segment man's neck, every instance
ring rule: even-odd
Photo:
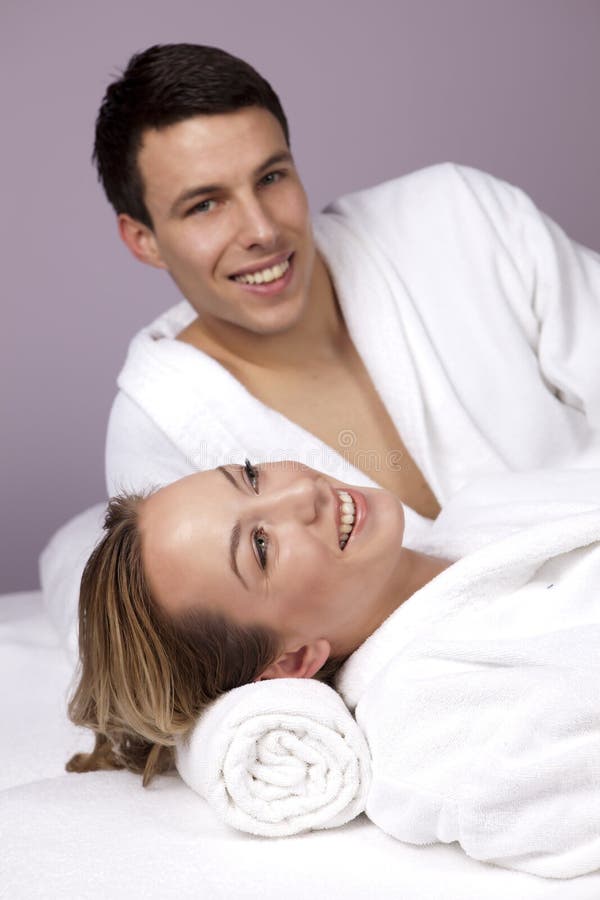
[[[220,320],[197,318],[179,338],[203,350],[224,364],[234,368],[244,364],[279,371],[300,366],[306,369],[312,364],[323,365],[340,359],[347,346],[348,334],[328,271],[322,259],[317,254],[314,267],[307,304],[300,320],[284,332],[266,335],[253,332]]]

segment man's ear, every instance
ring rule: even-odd
[[[167,268],[161,257],[153,231],[146,225],[126,214],[118,214],[118,229],[121,238],[134,257],[140,261],[155,267],[163,269]]]
[[[329,642],[324,639],[318,639],[293,651],[286,651],[259,676],[255,681],[277,678],[311,678],[324,664],[329,657],[331,648]]]

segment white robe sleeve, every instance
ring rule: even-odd
[[[370,819],[389,834],[408,843],[458,842],[473,859],[550,878],[572,878],[596,870],[600,864],[600,735],[598,727],[598,676],[600,672],[600,625],[589,625],[515,641],[433,642],[418,657],[394,660],[379,678],[377,689],[369,691],[357,708],[357,721],[366,734],[373,758],[373,779],[365,810]]]
[[[532,201],[522,190],[476,170],[464,167],[455,167],[466,187],[475,193],[484,210],[496,226],[498,239],[503,242],[520,275],[524,289],[520,295],[515,293],[512,298],[514,314],[525,322],[533,312],[537,329],[537,353],[541,377],[561,401],[583,413],[593,428],[600,428],[600,254],[571,240],[556,223],[538,209]]]
[[[198,470],[185,455],[157,426],[144,411],[123,392],[119,392],[113,403],[108,424],[105,457],[107,490],[110,497],[122,491],[137,492],[159,487],[191,474]]]

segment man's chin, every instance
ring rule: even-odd
[[[306,309],[306,299],[299,297],[292,297],[283,302],[259,310],[257,309],[247,312],[243,319],[235,323],[240,332],[250,333],[261,337],[274,337],[288,334],[294,330],[302,320]]]

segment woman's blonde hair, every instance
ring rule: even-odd
[[[71,772],[124,768],[143,775],[143,787],[147,786],[155,775],[173,768],[175,741],[189,732],[205,706],[224,692],[255,680],[283,651],[277,633],[265,627],[240,627],[218,614],[194,610],[176,618],[167,616],[151,595],[143,565],[138,515],[143,495],[123,495],[109,500],[104,526],[105,534],[90,556],[82,576],[79,603],[79,653],[78,682],[68,705],[69,718],[76,724],[93,729],[97,738],[92,752],[75,754],[65,766]],[[335,674],[347,657],[329,659],[315,677],[332,685]]]

